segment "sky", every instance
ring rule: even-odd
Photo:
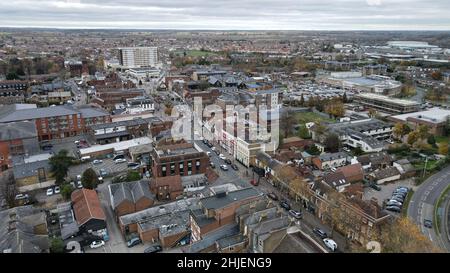
[[[141,29],[183,29],[228,30],[450,30],[450,0],[100,0],[0,0],[0,27],[81,28],[85,29],[98,28]]]

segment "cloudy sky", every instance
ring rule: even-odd
[[[0,0],[0,27],[48,27],[71,28],[129,28],[152,29],[205,29],[288,30],[432,30],[450,30],[450,0]]]

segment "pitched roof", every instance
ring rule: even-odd
[[[149,181],[145,180],[140,180],[142,181],[128,182],[118,183],[109,185],[111,196],[111,204],[114,209],[124,201],[127,200],[135,204],[138,201],[142,198],[145,197],[149,199],[154,199],[154,195],[150,192],[149,185]]]
[[[350,184],[349,183],[345,177],[342,172],[335,172],[327,175],[323,178],[323,182],[324,182],[330,186],[330,187],[335,188],[346,185]]]
[[[71,198],[73,204],[73,208],[78,225],[83,225],[88,221],[92,219],[106,220],[106,217],[101,205],[99,198],[95,190],[83,189],[76,190],[72,193]]]
[[[360,163],[356,163],[358,164],[353,164],[341,167],[337,169],[338,172],[342,172],[342,173],[347,180],[356,176],[363,176],[363,174],[362,167]]]

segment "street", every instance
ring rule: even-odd
[[[434,228],[426,228],[423,224],[424,220],[430,220],[434,222],[434,208],[441,194],[450,183],[450,166],[430,177],[420,185],[414,194],[409,204],[408,211],[408,216],[418,224],[422,232],[436,245],[445,250],[450,251],[450,243],[448,239],[443,236],[443,233],[437,234]]]

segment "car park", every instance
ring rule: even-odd
[[[295,218],[297,219],[301,219],[302,217],[302,213],[299,211],[294,210],[290,210],[289,213],[291,215]]]
[[[329,238],[325,238],[324,240],[323,238],[323,241],[327,248],[328,248],[333,251],[333,252],[337,250],[337,245],[335,241]]]
[[[98,248],[105,245],[105,242],[102,240],[98,240],[100,241],[94,241],[90,244],[90,248],[93,249]]]
[[[324,239],[328,237],[327,233],[321,229],[317,228],[314,228],[313,231],[313,233],[320,237],[322,239]]]
[[[137,238],[132,238],[131,240],[127,242],[127,245],[129,248],[137,245],[141,243],[141,242],[140,238],[135,237]]]
[[[290,204],[285,201],[281,201],[280,204],[281,207],[287,210],[290,210],[291,208]]]
[[[54,192],[53,188],[48,188],[46,192],[46,195],[49,196],[50,196],[54,194]]]
[[[228,166],[226,165],[220,165],[220,168],[225,171],[228,171]]]

